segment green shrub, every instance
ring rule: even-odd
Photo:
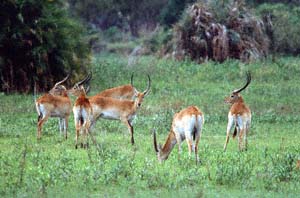
[[[31,91],[35,80],[39,89],[48,90],[57,81],[62,79],[70,69],[76,72],[84,70],[89,63],[89,51],[86,40],[83,38],[84,30],[77,22],[69,18],[65,4],[60,0],[53,1],[27,0],[5,0],[0,3],[1,22],[0,33],[0,75],[2,83],[0,90],[8,92],[14,91],[25,92]]]
[[[160,17],[160,23],[169,27],[170,27],[180,19],[180,16],[187,5],[187,4],[195,2],[197,0],[169,0],[166,6],[161,10]]]
[[[287,54],[300,54],[300,34],[299,36],[300,28],[299,24],[300,18],[300,6],[291,6],[280,3],[276,4],[262,4],[257,8],[257,12],[261,15],[265,17],[270,16],[272,21],[273,51],[275,52]]]

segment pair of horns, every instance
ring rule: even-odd
[[[54,86],[55,87],[63,83],[70,77],[71,71],[69,71],[68,75],[62,80],[56,83]]]
[[[238,93],[242,91],[250,84],[251,80],[251,75],[249,71],[247,73],[246,71],[247,80],[246,84],[241,88],[233,91],[233,93]]]
[[[149,92],[151,85],[151,81],[149,73],[148,75],[147,73],[148,81],[147,87],[146,90],[142,93],[147,94]],[[133,83],[133,73],[131,76],[131,85],[134,86]]]
[[[85,83],[89,82],[92,77],[92,73],[90,72],[84,79],[76,83],[77,86],[79,86]]]

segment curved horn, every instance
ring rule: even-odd
[[[247,77],[247,81],[245,85],[241,88],[233,91],[234,93],[238,93],[245,89],[250,83],[251,81],[251,76],[250,72],[248,72],[246,73]]]
[[[56,83],[54,86],[55,87],[66,81],[70,76],[71,72],[69,72],[67,76],[62,80]]]
[[[133,73],[132,73],[130,82],[133,87]]]
[[[155,129],[154,128],[153,131],[153,138],[154,144],[154,148],[157,154],[159,151],[157,146],[156,133]]]
[[[86,90],[85,88],[85,93],[88,94],[90,90],[90,86],[87,86]]]
[[[149,91],[151,86],[151,80],[149,74],[147,75],[148,77],[148,83],[147,88],[144,92],[145,96]]]
[[[91,71],[85,78],[85,79],[82,80],[76,83],[76,85],[81,85],[86,82],[87,82],[91,79],[92,75]]]

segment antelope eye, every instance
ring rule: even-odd
[[[235,97],[233,96],[235,95],[231,95],[231,98]]]

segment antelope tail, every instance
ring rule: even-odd
[[[36,110],[38,114],[38,120],[39,122],[42,117],[42,114],[40,110],[39,104],[37,102],[37,93],[36,84],[36,80],[34,83],[34,87],[33,96],[36,109]]]
[[[195,126],[192,133],[193,135],[193,141],[195,141],[196,137],[197,129]]]
[[[236,136],[237,134],[237,126],[235,126],[234,131],[232,136],[233,140]]]

